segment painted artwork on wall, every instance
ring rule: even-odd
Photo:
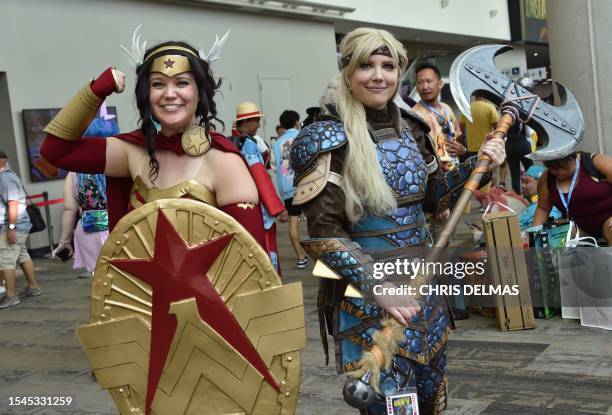
[[[61,179],[65,178],[68,172],[62,169],[57,168],[46,161],[40,154],[40,148],[45,136],[44,128],[60,110],[59,108],[52,109],[31,109],[23,110],[23,119],[30,172],[30,182],[38,182]],[[83,136],[87,136],[89,130],[95,131],[92,135],[102,135],[105,131],[107,136],[115,134],[119,132],[116,108],[115,106],[108,107],[103,104],[98,113]]]

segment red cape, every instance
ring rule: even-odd
[[[107,205],[109,220],[109,228],[112,230],[116,224],[128,211],[130,203],[130,193],[134,182],[129,177],[125,178],[112,177],[106,176],[107,198]],[[157,133],[155,145],[157,149],[172,151],[179,155],[184,154],[181,144],[181,135],[177,134],[169,138]],[[232,142],[222,135],[216,132],[211,132],[211,146],[221,151],[234,153],[242,157],[241,153]],[[141,130],[136,130],[129,133],[116,135],[114,137],[142,147],[147,148],[146,140]]]

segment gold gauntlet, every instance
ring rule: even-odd
[[[103,100],[94,94],[91,89],[89,81],[63,108],[51,121],[45,128],[44,131],[57,137],[65,140],[74,141],[79,139],[85,131],[95,116]]]

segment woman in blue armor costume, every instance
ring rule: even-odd
[[[385,31],[360,27],[348,34],[340,44],[342,71],[336,98],[336,116],[303,128],[292,147],[291,161],[296,174],[296,192],[293,203],[301,204],[308,221],[309,239],[302,242],[307,251],[343,278],[339,280],[321,279],[318,303],[324,346],[326,350],[325,327],[335,339],[336,365],[339,373],[355,370],[363,353],[373,345],[372,333],[381,328],[380,321],[384,316],[391,316],[404,326],[405,340],[399,343],[392,360],[391,369],[381,371],[380,389],[383,394],[402,387],[417,387],[421,415],[438,413],[446,396],[446,340],[453,327],[451,314],[445,298],[430,296],[401,299],[372,295],[373,285],[394,286],[388,278],[376,279],[373,274],[374,262],[398,258],[412,258],[423,255],[428,238],[424,211],[441,213],[455,203],[465,182],[476,165],[477,157],[469,158],[450,173],[441,172],[433,143],[425,123],[414,113],[399,110],[393,101],[407,65],[406,50],[392,35]],[[495,139],[485,143],[478,155],[488,154],[494,167],[505,159],[503,140]],[[378,394],[373,404],[361,410],[361,414],[386,414],[384,398]],[[362,298],[348,297],[343,293],[349,283],[361,292]],[[425,279],[415,278],[410,285],[424,284]]]

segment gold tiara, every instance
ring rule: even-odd
[[[192,67],[188,58],[182,55],[163,55],[154,59],[150,67],[149,73],[158,72],[170,77],[180,73],[188,72],[192,71]]]
[[[148,60],[151,56],[160,52],[173,50],[174,51],[181,51],[186,52],[199,59],[199,57],[196,53],[189,49],[184,47],[178,46],[164,46],[156,49],[152,51],[144,58],[143,62]]]

